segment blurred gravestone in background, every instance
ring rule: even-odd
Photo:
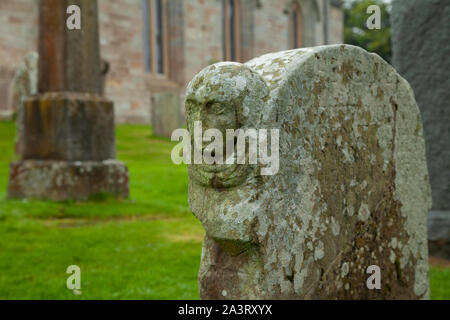
[[[13,107],[17,115],[17,119],[15,148],[16,154],[21,155],[22,153],[22,147],[21,143],[25,140],[23,136],[25,119],[24,118],[24,101],[37,93],[38,65],[38,56],[37,52],[29,52],[24,58],[22,63],[16,71],[12,85],[13,97]]]
[[[411,84],[422,115],[425,136],[427,161],[431,184],[433,205],[428,218],[428,234],[430,254],[450,259],[450,0],[393,0],[392,7],[393,64],[400,74]]]
[[[204,299],[414,299],[429,297],[426,216],[431,207],[431,196],[426,165],[423,132],[418,108],[410,86],[390,65],[376,55],[354,46],[336,45],[277,52],[261,56],[246,63],[221,63],[209,66],[195,76],[188,86],[185,105],[188,128],[192,136],[195,121],[202,121],[203,129],[224,128],[224,124],[233,124],[228,129],[279,129],[279,172],[273,175],[261,175],[262,164],[189,164],[189,200],[191,209],[206,229],[199,275],[200,296]],[[370,290],[367,285],[367,269],[374,264],[380,268],[381,288]],[[225,150],[217,150],[214,154],[225,154]]]
[[[12,82],[14,78],[15,70],[10,67],[11,66],[5,65],[0,65],[0,120],[9,120],[13,118],[14,111],[9,108],[12,98],[11,90]]]
[[[156,93],[152,95],[151,102],[151,118],[153,133],[155,135],[164,137],[171,138],[172,132],[176,129],[183,127],[183,118],[181,113],[180,100],[178,93],[165,92],[163,93]]]
[[[23,130],[19,143],[22,160],[11,164],[8,191],[9,198],[34,198],[54,200],[85,199],[95,195],[104,193],[122,197],[128,197],[128,170],[124,164],[116,160],[113,102],[102,97],[102,77],[98,33],[98,16],[97,1],[89,0],[40,0],[38,94],[25,101],[24,112],[19,120],[24,122],[18,126]],[[81,30],[68,30],[66,26],[66,8],[74,4],[81,8]]]

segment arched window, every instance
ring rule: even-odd
[[[303,46],[303,16],[302,11],[300,6],[296,1],[292,6],[291,14],[290,19],[290,44],[291,48],[299,48]]]
[[[240,36],[240,0],[223,0],[223,37],[224,35],[223,44],[223,51],[224,60],[231,61],[240,61],[241,57]]]
[[[166,75],[168,72],[168,52],[167,29],[167,0],[143,0],[144,6],[144,28],[145,26],[144,34],[145,54],[147,71],[153,74]]]

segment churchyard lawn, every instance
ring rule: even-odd
[[[171,163],[171,150],[175,144],[165,139],[152,137],[147,125],[117,125],[117,147],[118,159],[124,161],[130,170],[130,200],[116,201],[102,195],[86,203],[72,202],[57,203],[38,201],[5,200],[9,164],[15,157],[13,153],[15,128],[12,122],[0,122],[0,299],[198,299],[197,274],[200,258],[202,240],[204,232],[200,224],[189,211],[187,200],[187,171],[184,165],[176,166]],[[450,264],[431,266],[431,298],[436,299],[450,299]],[[78,265],[81,269],[81,295],[76,295],[66,287],[66,268],[70,265]]]

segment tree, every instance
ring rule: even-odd
[[[355,45],[363,48],[368,51],[376,53],[389,63],[391,60],[391,33],[389,11],[390,13],[390,5],[380,0],[347,0],[344,7],[344,39],[345,43]],[[366,25],[367,20],[372,14],[366,12],[367,8],[372,5],[376,5],[379,6],[381,13],[381,29],[375,29],[369,30]]]

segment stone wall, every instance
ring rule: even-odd
[[[253,55],[258,56],[269,52],[289,49],[289,37],[288,29],[285,27],[289,25],[288,15],[282,13],[286,6],[287,1],[279,1],[261,0],[253,13],[255,26],[254,31],[254,46]]]
[[[183,96],[185,86],[194,75],[207,65],[223,60],[223,47],[222,0],[168,0],[168,45],[169,72],[165,78],[156,77],[146,72],[143,7],[144,0],[99,0],[99,10],[101,53],[102,57],[109,62],[110,69],[106,79],[105,96],[115,102],[116,121],[120,122],[151,123],[151,98],[153,94],[161,92],[176,92]],[[0,0],[0,23],[2,30],[0,34],[0,115],[13,109],[11,99],[11,85],[14,73],[27,52],[36,51],[38,29],[37,24],[38,10],[37,1],[23,0]],[[241,62],[247,61],[254,57],[268,52],[289,49],[289,14],[288,10],[291,0],[240,0],[241,48]],[[323,44],[322,0],[298,0],[304,12],[305,26],[304,46],[310,46]],[[330,6],[330,19],[340,20],[335,22],[330,21],[330,39],[332,43],[342,42],[342,34],[336,26],[342,24],[341,11]]]
[[[184,73],[186,83],[198,72],[207,65],[213,63],[223,60],[222,51],[222,0],[184,0],[184,27],[185,33],[184,58],[186,62]]]
[[[147,87],[147,81],[148,75],[145,69],[145,61],[143,47],[143,23],[142,0],[99,0],[101,55],[110,63],[110,70],[107,76],[105,93],[108,98],[114,101],[115,105],[116,118],[120,122],[150,123],[150,93]]]
[[[343,11],[339,8],[335,6],[330,6],[329,15],[329,31],[328,44],[337,44],[342,43],[343,39],[344,29],[344,16]]]

